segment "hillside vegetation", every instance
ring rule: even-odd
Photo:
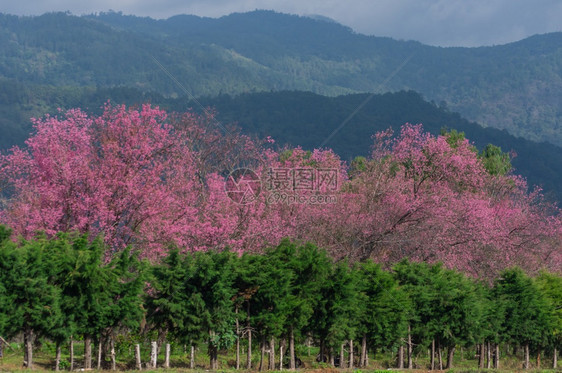
[[[185,97],[167,98],[155,92],[146,93],[134,88],[115,88],[28,86],[9,80],[0,80],[0,133],[0,149],[7,149],[14,145],[22,145],[32,129],[29,118],[58,113],[57,108],[69,109],[79,107],[90,113],[100,114],[105,101],[139,106],[148,101],[170,111],[183,112],[189,110],[201,111],[199,104],[214,109],[218,120],[226,124],[237,124],[246,133],[273,137],[279,145],[299,145],[306,149],[312,149],[321,145],[369,95],[365,94],[352,94],[334,97],[327,97],[308,92],[289,91],[252,93],[233,96],[224,94],[216,97],[201,98],[196,102]],[[405,123],[422,123],[427,131],[435,135],[445,128],[461,131],[481,150],[489,143],[499,146],[506,152],[513,152],[516,156],[512,160],[514,172],[527,178],[530,185],[543,187],[548,197],[562,202],[562,148],[546,143],[538,143],[510,135],[504,130],[482,127],[445,108],[426,101],[417,92],[402,92],[373,95],[351,120],[324,145],[332,149],[348,162],[357,156],[367,156],[370,152],[373,134],[391,127],[396,131]]]
[[[130,86],[171,96],[183,93],[155,62],[154,57],[195,96],[241,93],[251,91],[304,90],[327,95],[337,95],[355,92],[375,92],[413,89],[423,94],[428,100],[443,101],[453,110],[484,125],[508,130],[511,134],[562,145],[562,133],[560,125],[562,93],[562,33],[539,35],[518,42],[492,47],[468,48],[444,48],[427,46],[417,42],[361,35],[337,23],[264,11],[256,11],[214,19],[182,15],[163,20],[157,20],[112,13],[78,17],[63,13],[53,13],[35,17],[0,16],[0,76],[26,82],[64,86],[86,85],[97,86]],[[409,57],[408,63],[384,86],[380,85]]]

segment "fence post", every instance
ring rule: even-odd
[[[156,340],[151,343],[152,347],[151,356],[151,367],[153,368],[157,368],[157,354],[158,348]]]
[[[165,356],[164,368],[169,368],[170,366],[170,352],[171,348],[170,344],[166,344],[165,355]]]
[[[136,367],[138,370],[142,370],[141,358],[140,349],[140,344],[136,344],[135,347],[135,353]]]

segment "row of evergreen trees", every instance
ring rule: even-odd
[[[482,364],[485,353],[499,366],[499,345],[522,346],[525,352],[525,367],[529,366],[529,354],[555,354],[562,341],[562,277],[547,272],[531,278],[518,269],[507,269],[492,284],[476,280],[437,264],[415,263],[404,260],[388,271],[372,261],[360,263],[333,262],[324,251],[311,244],[299,245],[287,240],[261,254],[238,255],[229,251],[184,253],[175,248],[158,264],[145,263],[128,250],[110,256],[100,239],[91,242],[84,236],[61,234],[54,238],[39,236],[32,240],[12,242],[10,230],[0,225],[0,335],[8,339],[24,333],[24,363],[31,368],[34,341],[47,339],[57,344],[56,368],[61,361],[61,346],[83,337],[85,350],[85,368],[91,368],[92,344],[98,345],[115,366],[115,341],[119,335],[157,336],[160,346],[167,340],[191,346],[207,342],[211,369],[218,369],[218,352],[236,346],[236,367],[240,366],[240,341],[245,338],[247,365],[251,369],[252,343],[256,338],[261,349],[261,368],[267,347],[270,355],[270,368],[275,368],[275,353],[292,368],[299,366],[295,354],[295,341],[314,340],[320,347],[320,360],[343,367],[353,364],[366,365],[368,349],[396,353],[398,366],[411,368],[416,355],[431,349],[431,367],[452,366],[455,348],[477,346]]]

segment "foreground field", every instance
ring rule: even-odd
[[[297,370],[309,373],[325,372],[329,373],[354,371],[355,373],[389,371],[429,372],[429,357],[419,355],[414,361],[414,370],[401,370],[394,368],[396,363],[395,356],[388,353],[369,354],[369,364],[368,368],[342,369],[334,368],[326,364],[314,361],[319,351],[317,347],[308,347],[304,345],[297,345],[297,351],[305,366]],[[143,372],[158,372],[187,373],[210,372],[209,363],[205,348],[202,344],[196,351],[194,369],[190,369],[189,353],[183,354],[183,346],[175,346],[172,351],[169,369],[162,368],[150,369],[145,366],[149,359],[149,343],[144,343],[142,350]],[[499,373],[524,371],[523,366],[523,356],[507,355],[501,361],[500,370],[488,369],[478,369],[478,358],[473,349],[468,350],[461,350],[455,358],[454,367],[450,372],[495,372]],[[15,343],[11,343],[12,350],[4,348],[4,357],[0,359],[0,372],[30,372],[22,367],[23,357],[23,345]],[[235,369],[235,356],[234,351],[223,351],[218,355],[219,367],[218,372],[254,372],[259,370],[260,351],[256,349],[252,359],[253,369]],[[55,363],[54,357],[55,353],[53,344],[45,343],[34,355],[34,366],[33,371],[54,371]],[[117,370],[123,372],[138,372],[134,367],[134,352],[122,350],[118,355]],[[541,363],[541,367],[537,370],[536,361],[531,362],[531,369],[526,372],[562,372],[561,367],[556,370],[547,368],[552,366],[552,361],[546,357]],[[83,371],[83,345],[80,341],[75,343],[75,371]],[[61,371],[69,371],[70,359],[67,349],[63,349]],[[242,349],[241,366],[245,367],[246,358],[245,351]],[[158,360],[159,367],[164,364],[164,356],[160,353]],[[99,370],[93,368],[93,372],[108,371],[108,368]],[[264,363],[267,367],[267,356]],[[94,360],[94,367],[98,365]]]

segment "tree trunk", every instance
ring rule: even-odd
[[[354,369],[354,355],[353,340],[349,340],[349,365],[348,365],[350,369]]]
[[[295,343],[293,326],[290,327],[289,344],[290,364],[290,370],[295,370],[296,368],[294,345]]]
[[[540,349],[537,353],[536,368],[536,369],[540,369],[541,363],[541,352]]]
[[[320,363],[324,363],[326,359],[325,358],[325,342],[324,338],[321,338],[320,341],[320,348],[319,355]]]
[[[402,345],[400,345],[398,351],[398,357],[397,368],[400,369],[404,369],[404,346]]]
[[[284,344],[285,346],[284,340],[280,343],[279,354],[280,354],[279,359],[280,364],[279,365],[279,370],[283,370],[283,360],[284,356],[283,354]]]
[[[210,339],[208,346],[208,350],[210,362],[210,369],[213,370],[217,370],[218,368],[218,352],[217,348],[213,343],[212,345],[211,341],[215,335],[215,331],[209,331],[209,335]]]
[[[85,335],[84,338],[84,369],[91,369],[92,367],[92,355],[91,336],[89,335]]]
[[[412,326],[408,325],[408,336],[407,349],[408,369],[413,369],[412,352],[412,348],[411,331],[411,327]]]
[[[111,366],[111,370],[115,371],[116,369],[116,360],[115,343],[113,333],[110,337],[110,350]]]
[[[195,347],[192,343],[191,345],[190,352],[190,369],[194,369],[195,367]]]
[[[344,369],[346,368],[345,357],[345,344],[341,344],[340,349],[340,368]]]
[[[362,339],[361,352],[360,367],[366,367],[367,365],[367,335],[365,334],[364,333]]]
[[[529,369],[529,345],[527,342],[524,347],[525,360],[524,365],[524,369]]]
[[[25,344],[24,360],[24,364],[27,369],[32,369],[33,367],[33,355],[32,342],[30,337],[26,336],[24,344]]]
[[[332,368],[336,367],[335,366],[335,363],[334,354],[333,350],[330,347],[329,354],[329,363]]]
[[[237,303],[235,310],[236,316],[235,320],[236,330],[236,364],[235,369],[238,370],[240,369],[240,328],[238,316],[238,305]]]
[[[275,370],[275,338],[273,337],[271,337],[270,342],[270,360],[271,358],[270,366],[270,370]]]
[[[431,350],[430,363],[431,370],[434,370],[435,368],[435,339],[433,339],[432,342]]]
[[[479,351],[479,361],[478,359],[479,365],[479,369],[484,369],[484,345],[483,343],[478,345]]]
[[[30,329],[26,329],[24,333],[24,343],[25,347],[24,354],[24,366],[28,369],[32,369],[33,367],[33,331]]]
[[[102,351],[102,338],[100,337],[98,344],[97,364],[97,370],[99,370],[101,369]]]
[[[443,370],[442,355],[442,351],[440,343],[440,341],[438,341],[437,349],[438,359],[439,370]]]
[[[171,346],[168,342],[165,346],[165,355],[164,368],[168,369],[170,366],[170,358]]]
[[[252,361],[251,363],[252,357],[252,331],[250,325],[250,306],[248,301],[247,312],[247,326],[248,340],[247,359],[246,366],[249,371],[252,367]]]
[[[453,363],[455,348],[455,346],[450,346],[448,347],[447,362],[446,369],[450,369],[453,367]]]
[[[61,352],[61,347],[60,342],[57,342],[56,345],[56,350],[55,367],[55,371],[59,371],[60,370]]]
[[[210,365],[210,369],[215,371],[218,367],[218,352],[217,348],[211,341],[214,339],[215,333],[213,330],[209,330],[208,335],[209,333],[208,352],[209,359]]]
[[[142,370],[141,356],[140,351],[140,344],[136,344],[135,347],[135,355],[136,367],[138,370]]]
[[[215,346],[213,346],[212,352],[213,370],[218,370],[218,348]]]
[[[489,341],[487,341],[486,344],[486,353],[487,369],[491,369],[491,345]]]
[[[264,363],[265,357],[265,336],[262,336],[261,338],[260,347],[261,353],[260,358],[259,371],[261,371],[264,369],[265,361]]]
[[[73,371],[74,369],[74,342],[71,335],[70,340],[70,371]]]
[[[500,351],[499,344],[495,344],[494,364],[494,369],[499,369],[499,359]]]
[[[249,371],[252,367],[252,332],[248,324],[248,340],[247,359],[246,366]]]
[[[553,351],[553,369],[557,369],[557,363],[558,355],[557,357],[558,352],[556,346]]]

